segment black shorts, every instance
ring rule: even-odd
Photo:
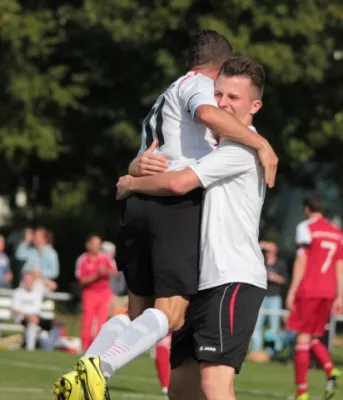
[[[177,295],[189,296],[197,293],[199,277],[199,248],[201,213],[203,189],[197,189],[183,196],[157,197],[142,195],[132,196],[124,202],[117,245],[117,252],[116,259],[118,266],[124,273],[129,291],[136,295],[141,296],[169,297]]]
[[[265,290],[249,284],[241,283],[229,283],[221,286],[200,291],[191,302],[187,312],[186,321],[182,329],[173,334],[170,360],[172,369],[178,367],[188,358],[194,358],[200,362],[208,362],[233,367],[238,374],[248,350],[251,337],[253,333],[261,304],[265,295]]]

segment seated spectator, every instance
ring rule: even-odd
[[[264,337],[264,333],[263,335],[265,321],[268,320],[268,326],[272,333],[277,337],[280,329],[281,319],[281,315],[276,312],[282,310],[282,288],[285,284],[287,279],[287,266],[285,262],[278,258],[278,248],[275,243],[262,241],[260,245],[264,254],[268,277],[268,286],[266,295],[263,301],[252,338],[252,353],[258,353],[263,349]],[[262,312],[267,310],[276,313],[271,315],[266,315]],[[276,351],[279,351],[281,346],[276,341],[275,346]],[[271,356],[274,354],[268,354]]]
[[[49,290],[54,290],[58,287],[55,281],[59,274],[59,261],[57,253],[52,246],[52,234],[42,227],[38,227],[34,233],[33,240],[34,248],[29,248],[29,244],[24,242],[21,246],[21,250],[22,254],[26,254],[27,258],[23,268],[23,272],[32,271],[36,272],[36,277],[41,279],[45,286]],[[25,253],[25,245],[26,249],[27,253]]]
[[[4,252],[5,248],[5,240],[4,236],[0,235],[0,288],[9,288],[13,276],[10,267],[9,259],[6,253]]]
[[[25,333],[25,339],[26,349],[30,351],[34,350],[36,346],[36,342],[39,331],[40,313],[43,295],[43,292],[37,288],[35,284],[36,280],[36,275],[33,271],[29,271],[23,274],[22,286],[14,290],[12,301],[12,312],[15,322],[23,324],[26,328]]]

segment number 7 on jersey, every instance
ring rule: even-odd
[[[322,241],[319,246],[323,249],[327,249],[328,251],[326,258],[321,268],[321,273],[324,274],[327,272],[332,263],[332,261],[337,249],[337,244],[333,242],[326,241]]]

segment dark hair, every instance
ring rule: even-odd
[[[89,234],[86,238],[86,243],[88,243],[95,238],[100,238],[98,239],[102,240],[101,236],[99,234],[95,233],[93,233]]]
[[[44,227],[43,226],[39,226],[35,228],[36,233],[38,231],[42,232],[43,235],[47,243],[53,245],[54,239],[52,232],[51,232]]]
[[[313,194],[306,196],[303,200],[303,205],[304,207],[308,207],[311,212],[316,212],[323,213],[324,211],[324,206],[323,202],[321,198],[318,194]]]
[[[232,55],[232,46],[228,40],[221,34],[213,30],[200,30],[192,36],[189,48],[188,59],[187,63],[188,69],[192,69],[197,66],[203,66],[207,65],[220,66],[226,59]]]
[[[250,78],[252,85],[257,88],[261,98],[262,97],[264,88],[265,80],[265,72],[263,66],[256,61],[247,57],[243,56],[232,56],[224,62],[219,71],[219,75],[224,75],[228,77],[237,76],[244,76]]]

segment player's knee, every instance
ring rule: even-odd
[[[299,334],[298,334],[296,342],[298,343],[296,344],[310,344],[311,338],[311,336],[309,334],[301,333]]]

